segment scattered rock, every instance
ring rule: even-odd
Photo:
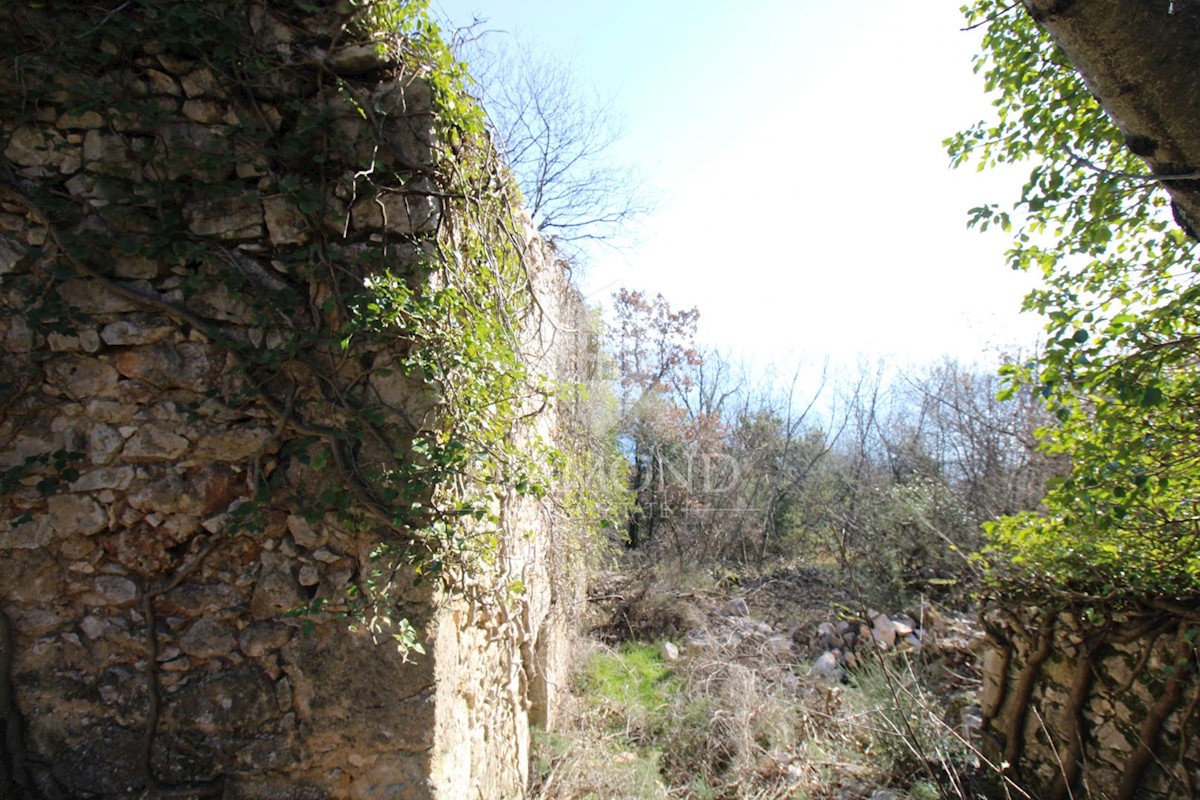
[[[660,657],[663,661],[670,662],[674,662],[679,660],[680,656],[679,648],[673,643],[665,640],[660,648]]]
[[[841,681],[845,674],[839,662],[840,651],[836,650],[832,650],[824,653],[815,661],[811,669],[811,674],[832,681]]]
[[[889,617],[881,613],[875,615],[872,619],[872,635],[874,639],[879,645],[885,649],[889,649],[895,646],[898,631],[896,625]]]
[[[726,602],[725,607],[726,613],[731,616],[744,617],[749,617],[749,608],[745,600],[741,598],[732,598]]]

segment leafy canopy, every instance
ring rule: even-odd
[[[1038,270],[1044,283],[1025,298],[1025,309],[1046,315],[1046,344],[1035,362],[1008,368],[1008,396],[1028,388],[1039,393],[1058,422],[1041,432],[1044,449],[1071,457],[1073,472],[1050,487],[1043,513],[1006,517],[990,525],[994,574],[1010,588],[1052,589],[1108,596],[1200,594],[1200,370],[1196,363],[1200,318],[1195,246],[1172,221],[1169,196],[1124,139],[1057,46],[1017,4],[978,0],[962,9],[970,25],[987,25],[975,67],[994,96],[995,115],[946,141],[954,166],[974,162],[980,170],[999,164],[1028,162],[1031,172],[1011,212],[991,203],[971,210],[970,225],[984,229],[995,223],[1014,236],[1007,258],[1013,269]]]

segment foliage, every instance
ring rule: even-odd
[[[1200,321],[1193,243],[1172,222],[1167,195],[1135,155],[1057,47],[1021,9],[993,0],[979,0],[965,9],[969,23],[987,25],[976,69],[984,73],[986,90],[995,92],[996,120],[982,122],[947,141],[954,165],[975,161],[980,169],[999,163],[1031,162],[1029,177],[1012,213],[991,205],[972,210],[971,224],[983,228],[996,223],[1015,235],[1008,257],[1013,268],[1039,271],[1045,283],[1026,298],[1025,308],[1047,315],[1047,341],[1037,361],[1007,369],[1010,396],[1027,390],[1038,393],[1057,421],[1042,432],[1045,451],[1070,458],[1074,469],[1049,490],[1045,513],[1007,517],[990,527],[993,565],[1003,576],[1013,564],[1017,583],[1103,595],[1179,595],[1200,592],[1200,536],[1194,500],[1200,492],[1200,451],[1195,410],[1200,378],[1194,357]]]

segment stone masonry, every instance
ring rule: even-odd
[[[983,684],[980,699],[983,715],[985,754],[997,764],[1007,763],[1006,775],[1036,798],[1134,798],[1165,799],[1196,796],[1200,781],[1200,729],[1197,725],[1200,678],[1197,674],[1199,618],[1187,609],[1151,608],[1121,611],[1098,620],[1084,609],[1053,612],[1027,607],[990,612],[983,617],[990,636],[982,658]]]
[[[0,651],[0,795],[16,798],[189,797],[387,800],[521,796],[526,780],[530,723],[551,723],[567,601],[549,570],[555,538],[547,513],[533,502],[509,501],[497,557],[476,591],[450,592],[434,579],[415,584],[411,565],[378,556],[378,530],[345,523],[356,514],[354,486],[331,479],[318,433],[340,423],[326,385],[303,372],[305,363],[336,363],[336,378],[391,431],[413,431],[429,424],[437,402],[427,387],[386,366],[406,353],[406,342],[326,353],[318,342],[269,368],[246,356],[288,346],[283,323],[260,312],[257,296],[292,297],[296,318],[326,322],[338,312],[326,274],[337,275],[338,254],[387,265],[416,282],[449,213],[434,171],[434,123],[430,84],[370,43],[338,38],[346,26],[329,3],[305,18],[287,3],[250,2],[235,23],[262,51],[295,69],[263,70],[248,87],[228,87],[200,55],[147,35],[141,42],[108,41],[104,26],[144,11],[141,4],[106,3],[82,30],[109,66],[96,74],[55,76],[71,88],[31,94],[50,80],[56,61],[36,48],[37,36],[55,36],[53,17],[0,10],[0,28],[19,38],[0,57],[0,91],[8,103],[0,124]],[[544,320],[566,315],[574,300],[549,251],[526,231],[523,245]],[[281,154],[324,141],[327,158],[307,167],[338,187],[313,208],[295,188],[294,166],[259,161],[251,144],[265,142]],[[380,582],[426,652],[401,652],[394,623],[355,614],[352,598]],[[530,361],[552,374],[571,343],[531,318],[525,336]],[[83,98],[108,92],[156,112],[83,108]],[[357,173],[387,164],[398,177],[395,186],[364,192]],[[161,236],[178,259],[152,258],[122,243]],[[385,121],[373,130],[351,97],[366,98]],[[327,273],[304,266],[318,244],[332,259]],[[520,586],[518,594],[498,600],[492,586]],[[545,437],[554,435],[552,412],[536,423]],[[293,420],[306,408],[308,429]]]

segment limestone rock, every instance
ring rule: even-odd
[[[128,606],[138,599],[139,592],[135,583],[127,578],[113,575],[103,575],[95,578],[91,585],[80,595],[80,600],[88,605],[97,606]]]
[[[173,77],[159,70],[153,69],[146,69],[143,74],[149,93],[178,97],[182,96],[182,90]]]
[[[236,462],[248,459],[259,453],[274,434],[266,428],[242,428],[238,430],[206,435],[198,439],[196,446],[191,454],[191,458],[202,461],[229,462]]]
[[[113,264],[113,275],[119,278],[138,280],[148,280],[157,277],[159,270],[159,262],[150,258],[136,256],[118,257]]]
[[[65,174],[75,173],[81,166],[79,148],[69,145],[61,134],[54,130],[32,125],[22,125],[15,130],[3,152],[6,157],[16,165],[31,167],[47,167],[56,169]]]
[[[105,282],[89,278],[70,279],[58,285],[57,290],[60,296],[73,307],[89,314],[114,314],[140,310],[144,305],[112,291]],[[117,281],[116,285],[133,293],[150,298],[157,298],[157,294],[147,281]]]
[[[33,332],[23,317],[13,316],[8,319],[8,330],[3,337],[4,344],[9,352],[16,353],[27,353],[32,350],[34,342]]]
[[[27,260],[28,248],[8,236],[0,235],[0,275],[10,274],[23,267]]]
[[[233,322],[248,325],[254,320],[254,312],[248,304],[237,297],[225,285],[217,285],[202,289],[188,298],[186,305],[189,310],[210,319]]]
[[[112,724],[97,726],[93,724],[79,734],[69,749],[65,750],[53,767],[54,778],[69,797],[84,797],[97,794],[106,795],[125,794],[129,787],[138,785],[140,780],[140,758],[143,736],[141,731]]]
[[[387,55],[381,44],[367,44],[343,46],[332,51],[326,58],[326,65],[337,74],[345,76],[352,76],[359,75],[381,67],[387,63]]]
[[[77,113],[65,113],[59,116],[55,124],[56,128],[60,130],[75,129],[99,129],[105,126],[104,118],[97,112],[89,110]]]
[[[238,736],[252,737],[277,715],[273,683],[259,667],[248,664],[212,674],[207,678],[190,684],[169,698],[164,711],[164,727],[170,730],[187,731],[210,736]]]
[[[283,647],[290,641],[293,632],[291,628],[277,622],[268,620],[251,623],[241,633],[238,640],[239,647],[244,654],[253,658],[259,658],[269,652],[277,651]]]
[[[896,625],[887,615],[881,613],[875,615],[872,619],[872,636],[879,645],[885,649],[889,649],[895,646],[898,632]]]
[[[313,553],[313,558],[320,562],[327,564],[337,563],[342,557],[326,548],[320,548]]]
[[[163,340],[171,336],[178,328],[174,325],[167,322],[128,317],[109,323],[102,328],[99,335],[106,345],[122,346],[152,344]]]
[[[309,549],[315,549],[323,545],[326,541],[326,536],[320,531],[312,526],[304,517],[297,515],[288,515],[287,520],[287,527],[296,543],[302,547]]]
[[[307,599],[292,571],[293,560],[281,554],[265,552],[262,556],[261,570],[256,582],[250,604],[250,616],[256,620],[272,619],[305,603]]]
[[[422,797],[427,796],[427,781],[422,761],[412,755],[401,753],[392,753],[380,757],[372,767],[356,775],[350,786],[349,800],[375,800],[379,798],[393,798]]]
[[[63,535],[68,535],[77,533],[89,536],[106,529],[108,525],[108,514],[101,505],[88,495],[68,493],[53,495],[47,499],[48,518],[53,529]]]
[[[9,550],[22,549],[41,550],[50,544],[54,539],[55,531],[48,518],[43,516],[23,521],[18,523],[13,520],[0,520],[0,550]]]
[[[440,200],[433,196],[437,189],[430,179],[422,177],[412,181],[400,191],[382,193],[374,197],[361,199],[352,208],[352,226],[355,231],[364,232],[378,231],[401,235],[411,235],[436,231],[440,217],[441,207]]]
[[[305,564],[300,567],[298,575],[298,580],[301,585],[307,587],[315,586],[320,584],[320,575],[317,566],[312,564]]]
[[[82,153],[85,168],[92,172],[116,174],[132,177],[138,170],[137,150],[144,149],[145,143],[140,140],[129,139],[118,133],[110,133],[99,130],[88,130],[84,138]]]
[[[332,563],[321,564],[318,569],[324,597],[340,593],[350,584],[355,572],[355,564],[351,559],[345,558]]]
[[[210,125],[218,124],[224,121],[227,113],[227,107],[220,101],[208,99],[189,99],[183,103],[182,111],[184,115],[193,122]]]
[[[185,492],[185,486],[182,478],[173,472],[168,472],[147,483],[128,496],[129,506],[146,513],[170,514],[178,512]]]
[[[244,597],[232,587],[223,583],[184,583],[162,596],[157,601],[161,613],[194,618],[215,614],[238,605],[244,601]]]
[[[93,464],[102,465],[110,463],[115,456],[121,449],[124,443],[123,437],[112,427],[103,423],[96,423],[88,432],[88,443],[87,450],[89,459]],[[78,491],[89,491],[95,488],[117,488],[112,486],[102,487],[98,485],[91,485],[85,484],[86,488],[74,489]],[[128,482],[119,488],[127,488]]]
[[[153,345],[126,349],[115,356],[114,365],[121,375],[164,389],[176,388],[202,392],[210,386],[215,365],[211,363],[210,354],[206,347],[198,343],[186,342],[177,345],[166,342],[160,342]]]
[[[680,657],[680,652],[678,647],[673,643],[668,641],[664,641],[660,649],[660,657],[663,661],[670,662],[678,661]]]
[[[275,195],[262,198],[264,217],[271,244],[278,246],[306,244],[310,237],[307,220],[297,206],[287,197]]]
[[[236,640],[232,629],[226,624],[202,617],[178,637],[178,645],[183,652],[191,656],[202,658],[225,657],[234,649]]]
[[[159,461],[178,461],[190,447],[189,440],[161,425],[151,423],[140,426],[130,439],[124,444],[123,457],[126,461],[140,463]]]
[[[180,80],[184,92],[189,98],[204,97],[223,97],[225,93],[220,81],[208,69],[197,69],[183,75]]]
[[[185,217],[190,232],[199,236],[212,236],[227,240],[252,239],[262,235],[263,225],[263,212],[261,203],[256,195],[247,193],[227,198],[192,204],[185,209]]]
[[[835,650],[823,653],[814,663],[810,671],[814,675],[830,681],[840,681],[844,676],[844,671],[839,663],[839,651]]]

